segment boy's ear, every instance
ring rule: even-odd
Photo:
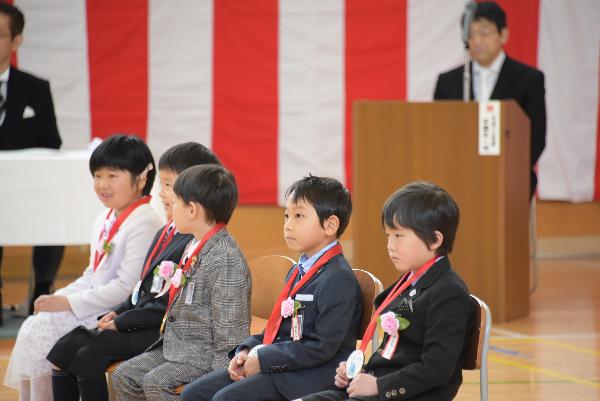
[[[199,205],[194,202],[190,202],[185,204],[185,209],[187,213],[189,218],[192,219],[194,218],[198,215],[199,211]]]
[[[325,233],[329,236],[336,236],[339,228],[340,224],[339,218],[335,215],[330,215],[324,222],[323,227],[325,231]]]
[[[442,245],[443,241],[444,238],[442,233],[441,232],[436,230],[434,233],[436,239],[433,243],[429,245],[429,249],[433,251],[437,251],[440,246]]]

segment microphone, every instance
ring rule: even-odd
[[[468,48],[468,43],[470,27],[472,22],[474,18],[475,12],[477,8],[477,4],[474,0],[469,0],[465,6],[465,9],[463,14],[462,29],[462,38],[464,45],[465,43],[465,48]]]
[[[462,39],[465,47],[464,56],[463,85],[463,101],[467,103],[470,99],[471,84],[470,63],[469,46],[468,42],[471,24],[472,24],[477,7],[477,3],[473,0],[469,0],[465,6],[462,23]]]

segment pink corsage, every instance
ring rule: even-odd
[[[171,278],[171,282],[174,287],[178,289],[181,284],[182,280],[182,270],[183,269],[179,268],[173,273],[173,275]]]
[[[175,268],[175,263],[171,261],[162,261],[159,266],[158,268],[159,270],[159,274],[162,278],[166,279],[172,276],[174,272]]]
[[[410,323],[408,320],[398,315],[391,311],[381,314],[378,320],[382,330],[390,336],[397,335],[399,330],[404,330],[409,327]]]
[[[292,300],[289,296],[286,300],[282,301],[281,306],[281,314],[282,318],[286,318],[290,316],[291,316],[294,311],[294,300]]]
[[[295,315],[300,308],[302,307],[300,302],[292,299],[289,296],[286,300],[282,301],[281,306],[281,314],[282,318],[286,318]]]
[[[381,323],[381,327],[388,335],[392,335],[397,334],[398,330],[400,326],[398,319],[396,317],[395,313],[390,311],[381,315],[380,318]]]

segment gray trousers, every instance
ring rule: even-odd
[[[112,376],[114,387],[120,401],[136,401],[140,400],[157,401],[179,401],[179,395],[175,393],[175,388],[180,385],[190,383],[207,372],[190,364],[168,361],[163,357],[162,346],[160,348],[144,353],[122,363],[115,371]]]

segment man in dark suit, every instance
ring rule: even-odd
[[[23,39],[24,17],[18,8],[0,1],[0,150],[12,150],[39,147],[58,149],[62,143],[58,132],[52,99],[48,82],[10,66],[10,60],[13,53],[17,51]],[[49,293],[64,252],[64,246],[36,246],[33,250],[33,262],[35,273],[35,285],[32,302],[30,304],[30,314],[34,299],[40,295]],[[2,250],[0,246],[0,265],[2,260]],[[2,320],[0,308],[0,325]]]
[[[473,61],[471,67],[472,84],[471,89],[471,98],[480,101],[487,101],[491,99],[515,99],[531,121],[531,178],[530,195],[533,196],[537,183],[537,177],[533,169],[545,147],[546,127],[546,116],[544,76],[542,72],[510,58],[504,53],[503,48],[508,39],[508,29],[506,25],[506,15],[500,6],[493,2],[478,3],[470,29],[469,36],[469,52]],[[437,100],[448,99],[463,99],[463,77],[464,65],[439,75],[433,98]]]

